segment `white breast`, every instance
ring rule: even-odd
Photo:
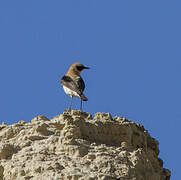
[[[65,86],[63,86],[63,88],[66,94],[67,94],[74,97],[81,97],[74,91],[73,91]]]

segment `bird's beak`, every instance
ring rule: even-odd
[[[84,69],[91,69],[88,67],[84,67]]]

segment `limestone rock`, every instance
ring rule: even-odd
[[[159,145],[158,141],[151,137],[141,124],[137,124],[122,117],[112,117],[110,113],[96,113],[93,119],[91,114],[76,110],[66,111],[50,120],[42,115],[35,118],[30,122],[20,121],[18,123],[9,126],[5,124],[0,125],[0,180],[81,180],[166,180],[170,180],[171,172],[163,167],[163,160],[158,157],[159,153]]]

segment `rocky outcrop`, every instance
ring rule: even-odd
[[[62,114],[57,116],[50,120],[44,116],[39,116],[35,118],[29,123],[22,121],[9,126],[3,123],[0,127],[0,180],[86,180],[170,180],[170,171],[163,167],[163,161],[158,157],[159,153],[158,141],[151,137],[141,124],[137,124],[122,117],[113,117],[108,113],[96,113],[94,118],[88,113],[73,110],[70,112],[66,111]]]

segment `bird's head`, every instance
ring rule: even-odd
[[[74,65],[73,63],[69,69],[68,74],[75,75],[73,74],[80,76],[81,72],[85,69],[89,69],[91,68],[87,67],[80,63],[74,63]]]

